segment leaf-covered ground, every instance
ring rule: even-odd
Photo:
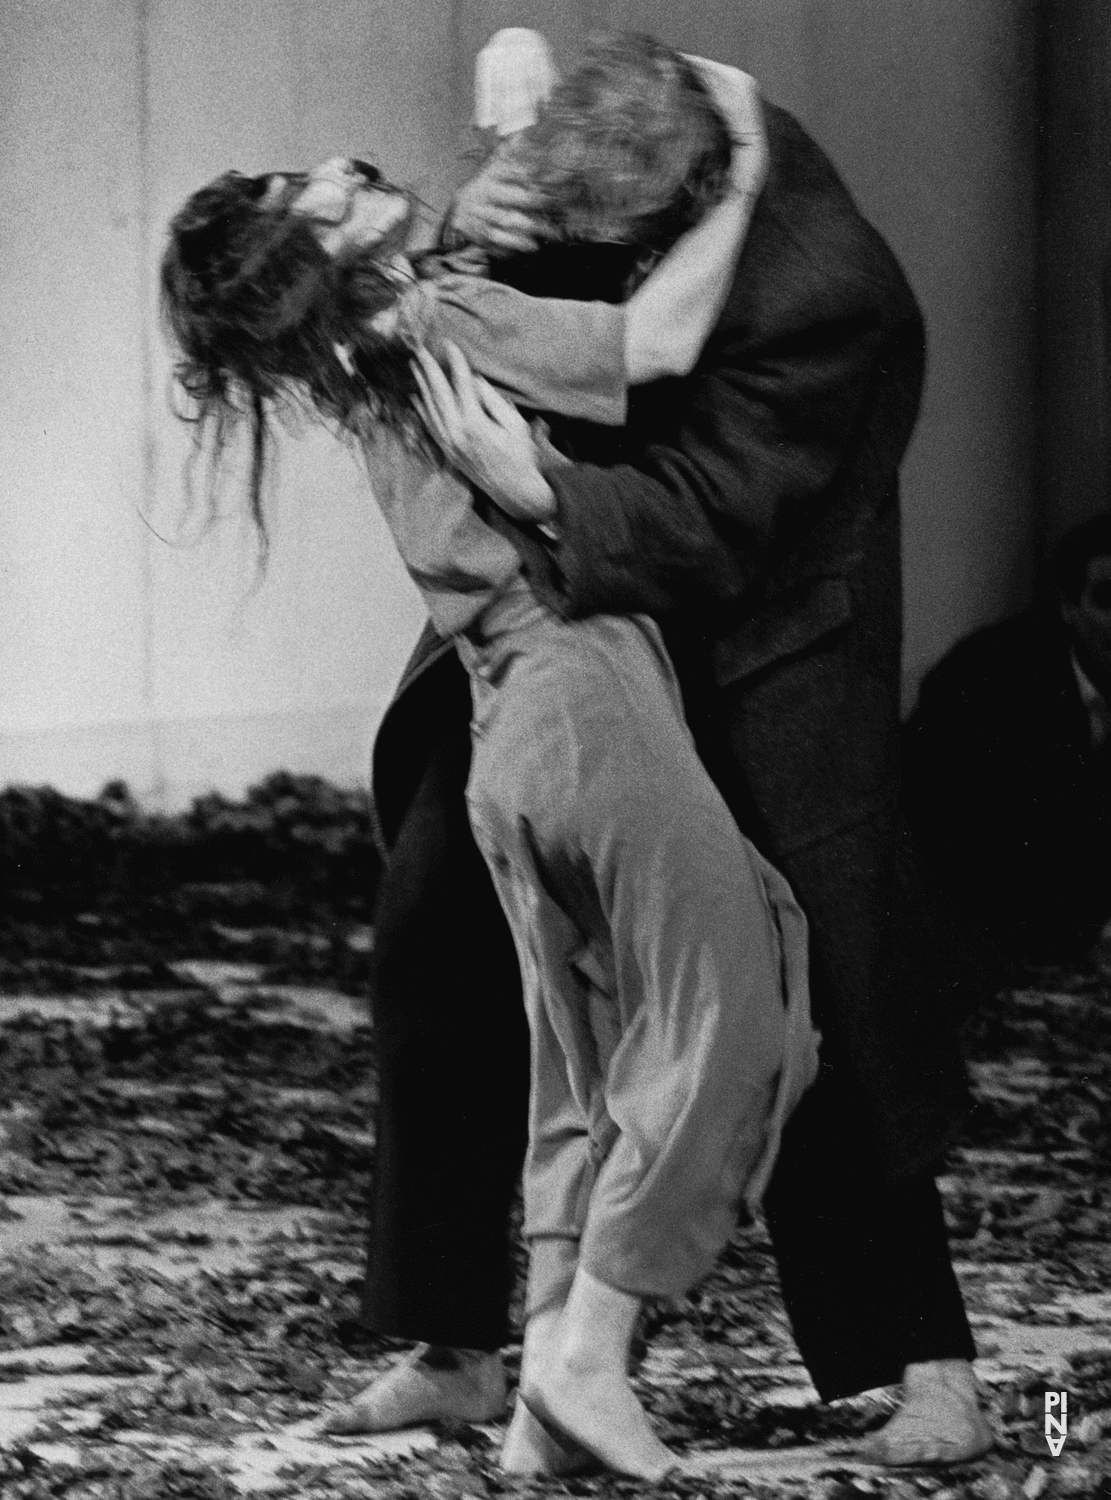
[[[378,865],[368,796],[310,776],[275,773],[234,802],[215,793],[198,798],[186,812],[158,815],[139,806],[122,783],[109,784],[95,800],[72,799],[48,787],[7,787],[0,794],[0,990],[43,993],[101,986],[111,969],[115,983],[149,985],[153,975],[173,984],[166,961],[198,955],[260,962],[270,978],[313,975],[347,988],[365,983],[367,935]]]
[[[327,900],[307,912],[288,897],[278,941],[243,917],[180,921],[166,954],[96,945],[96,922],[87,924],[80,951],[44,981],[45,937],[8,967],[0,1003],[0,1497],[81,1500],[228,1500],[244,1491],[321,1500],[641,1495],[645,1487],[609,1478],[522,1485],[497,1471],[498,1427],[421,1430],[381,1440],[325,1438],[315,1428],[323,1409],[357,1390],[398,1352],[354,1325],[372,1153],[373,1043],[357,985],[369,938],[357,904],[345,898],[343,919],[326,920]],[[663,1437],[687,1459],[688,1471],[658,1488],[678,1500],[734,1495],[1022,1500],[1111,1493],[1111,996],[1105,973],[1054,973],[997,1000],[969,1036],[978,1110],[943,1182],[956,1260],[982,1354],[979,1366],[1000,1436],[990,1458],[946,1474],[882,1473],[855,1460],[853,1442],[890,1413],[884,1392],[823,1406],[799,1366],[778,1298],[774,1264],[760,1228],[740,1231],[715,1275],[687,1302],[652,1308],[640,1388]],[[1048,1453],[1043,1420],[1045,1391],[1068,1392],[1069,1433],[1059,1458]],[[236,937],[208,944],[212,921]]]

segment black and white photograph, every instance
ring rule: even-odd
[[[1106,0],[2,0],[0,22],[0,1489],[1,1500],[861,1500],[1111,1500],[1111,7]]]

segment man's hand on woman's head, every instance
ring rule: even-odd
[[[543,523],[552,519],[556,510],[555,497],[541,471],[529,425],[512,404],[486,380],[473,374],[465,357],[456,345],[447,341],[445,349],[451,373],[450,380],[433,357],[423,347],[416,350],[414,372],[421,395],[417,404],[419,413],[450,463],[503,511],[516,519]]]
[[[534,252],[548,235],[541,213],[544,203],[543,196],[533,187],[507,151],[503,150],[493,156],[483,169],[457,193],[447,222],[452,242],[469,242],[479,245],[495,256]]]

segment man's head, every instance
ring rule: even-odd
[[[1073,529],[1060,540],[1054,556],[1053,575],[1062,616],[1069,630],[1078,661],[1089,678],[1105,697],[1111,700],[1111,514],[1095,517]]]
[[[590,39],[583,60],[555,89],[541,109],[537,122],[521,135],[516,150],[531,181],[547,195],[551,224],[560,238],[573,241],[626,243],[653,250],[664,250],[723,195],[730,163],[731,144],[725,122],[691,64],[680,54],[644,34],[604,32]]]
[[[193,404],[199,439],[211,431],[216,456],[241,418],[250,424],[254,457],[251,484],[252,511],[261,525],[260,493],[271,407],[290,398],[347,427],[366,411],[379,421],[403,423],[414,387],[407,353],[389,338],[374,336],[374,319],[392,307],[412,277],[400,255],[412,217],[409,199],[364,163],[335,158],[310,172],[252,177],[228,172],[192,195],[172,221],[161,270],[162,314],[180,355],[175,370],[177,382]]]

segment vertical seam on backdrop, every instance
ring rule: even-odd
[[[459,134],[460,140],[464,137],[471,114],[470,94],[472,75],[468,68],[463,49],[464,29],[463,7],[466,0],[452,0],[450,9],[449,42],[452,62],[453,96],[452,101],[453,127]],[[456,166],[453,162],[450,181],[453,194],[459,185]]]
[[[152,512],[155,499],[157,460],[154,418],[153,299],[154,287],[151,272],[152,239],[151,84],[150,36],[151,0],[136,0],[136,108],[138,172],[137,192],[140,397],[141,401],[140,512],[144,518]],[[154,709],[155,683],[153,552],[154,537],[149,526],[143,526],[140,553],[142,626],[142,696],[148,722],[151,790],[157,798],[164,789],[164,771],[161,735]]]

